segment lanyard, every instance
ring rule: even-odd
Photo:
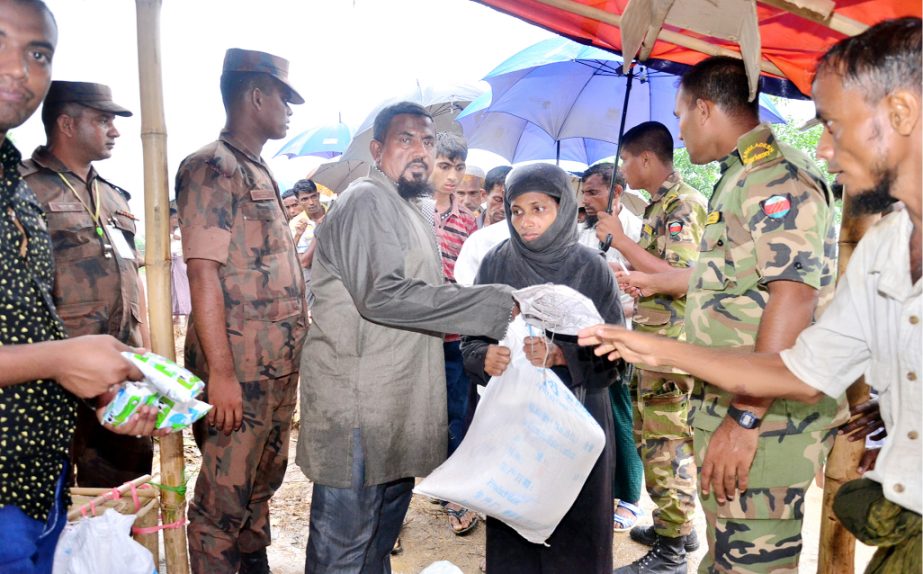
[[[92,185],[95,207],[95,212],[87,205],[79,195],[76,190],[64,175],[59,172],[58,175],[64,183],[70,190],[94,222],[96,234],[99,236],[103,249],[103,253],[106,259],[112,258],[112,246],[107,240],[103,229],[100,223],[100,196],[98,182],[95,178]]]
[[[95,207],[95,214],[79,195],[76,190],[65,176],[59,172],[59,176],[85,210],[91,217],[95,225],[95,230],[98,236],[103,238],[104,234],[103,230],[99,223],[100,219],[100,198],[98,184],[97,180],[93,179],[93,192]]]

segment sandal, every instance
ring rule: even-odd
[[[450,526],[456,535],[463,535],[475,528],[479,521],[477,514],[466,508],[452,509],[446,504],[445,510],[448,515],[455,518],[459,524],[464,524],[464,517],[469,516],[471,517],[471,521],[467,526],[463,526],[460,528],[455,528],[450,522]]]
[[[626,532],[631,530],[637,522],[639,517],[643,514],[643,510],[641,508],[634,504],[619,500],[616,508],[621,508],[629,511],[634,517],[626,517],[621,515],[616,512],[613,513],[613,532]]]

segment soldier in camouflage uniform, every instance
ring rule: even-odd
[[[36,149],[31,158],[21,163],[20,172],[43,206],[52,240],[55,266],[54,301],[69,338],[84,335],[108,334],[133,347],[149,346],[145,322],[146,308],[138,270],[141,261],[135,249],[136,218],[130,211],[127,192],[104,179],[94,169],[92,162],[109,158],[119,133],[113,123],[115,116],[132,116],[131,112],[113,102],[109,87],[101,84],[53,81],[44,103],[42,118],[47,136],[47,144]],[[116,435],[103,429],[91,408],[79,408],[73,451],[79,485],[89,487],[117,486],[151,471],[153,450],[151,438]]]
[[[269,499],[282,482],[287,463],[288,439],[296,400],[299,360],[306,332],[304,282],[276,183],[260,154],[265,141],[286,136],[290,105],[305,102],[287,82],[288,61],[262,52],[228,49],[220,85],[228,119],[219,139],[184,159],[176,176],[177,205],[193,303],[185,349],[186,365],[207,381],[206,398],[215,408],[193,429],[202,455],[202,465],[189,511],[188,540],[193,573],[269,573],[265,549],[270,543]]]
[[[720,158],[721,177],[711,198],[698,260],[689,283],[685,323],[687,342],[703,345],[774,353],[791,346],[800,331],[811,323],[816,309],[832,297],[835,268],[835,231],[830,191],[815,163],[803,153],[778,142],[769,127],[758,123],[757,101],[747,102],[748,89],[743,64],[730,58],[711,58],[694,67],[683,79],[675,104],[682,134],[693,162],[700,164]],[[831,448],[837,425],[846,419],[845,402],[827,398],[813,405],[787,400],[764,400],[725,392],[698,379],[693,398],[694,441],[702,486],[701,501],[707,520],[709,553],[701,563],[699,572],[765,573],[797,572],[801,543],[801,524],[806,490]]]
[[[660,552],[660,544],[641,559],[616,571],[621,574],[649,571],[686,571],[685,552],[698,548],[692,521],[695,510],[696,473],[689,403],[694,380],[691,376],[667,367],[636,365],[633,384],[638,388],[633,420],[636,440],[643,463],[647,490],[657,507],[653,513],[654,525],[650,527],[635,526],[630,534],[634,540],[653,546],[659,537],[670,539],[685,537],[684,544],[675,544],[678,552],[670,554]],[[613,245],[630,263],[633,269],[640,272],[658,272],[689,268],[696,261],[706,213],[705,197],[684,182],[673,169],[673,138],[666,126],[658,122],[645,122],[629,130],[623,137],[620,157],[622,174],[633,189],[646,189],[651,195],[651,203],[646,207],[640,242],[635,243],[625,235],[617,217],[600,214],[599,228],[613,237]],[[685,297],[654,294],[638,298],[633,319],[634,329],[684,340]]]

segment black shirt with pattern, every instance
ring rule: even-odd
[[[0,291],[0,345],[21,345],[65,338],[64,329],[54,310],[51,293],[54,274],[51,244],[43,211],[35,195],[21,179],[18,168],[22,156],[10,140],[4,139],[0,151]],[[45,522],[54,501],[55,487],[64,467],[75,425],[77,403],[75,397],[52,380],[37,380],[0,388],[0,506],[15,506],[34,519]]]

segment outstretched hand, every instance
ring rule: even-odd
[[[620,358],[631,363],[641,363],[654,366],[658,366],[663,363],[657,355],[658,338],[650,335],[631,331],[619,326],[602,324],[582,329],[578,334],[578,344],[582,346],[595,346],[594,353],[598,356],[608,356],[609,361],[614,361]]]

